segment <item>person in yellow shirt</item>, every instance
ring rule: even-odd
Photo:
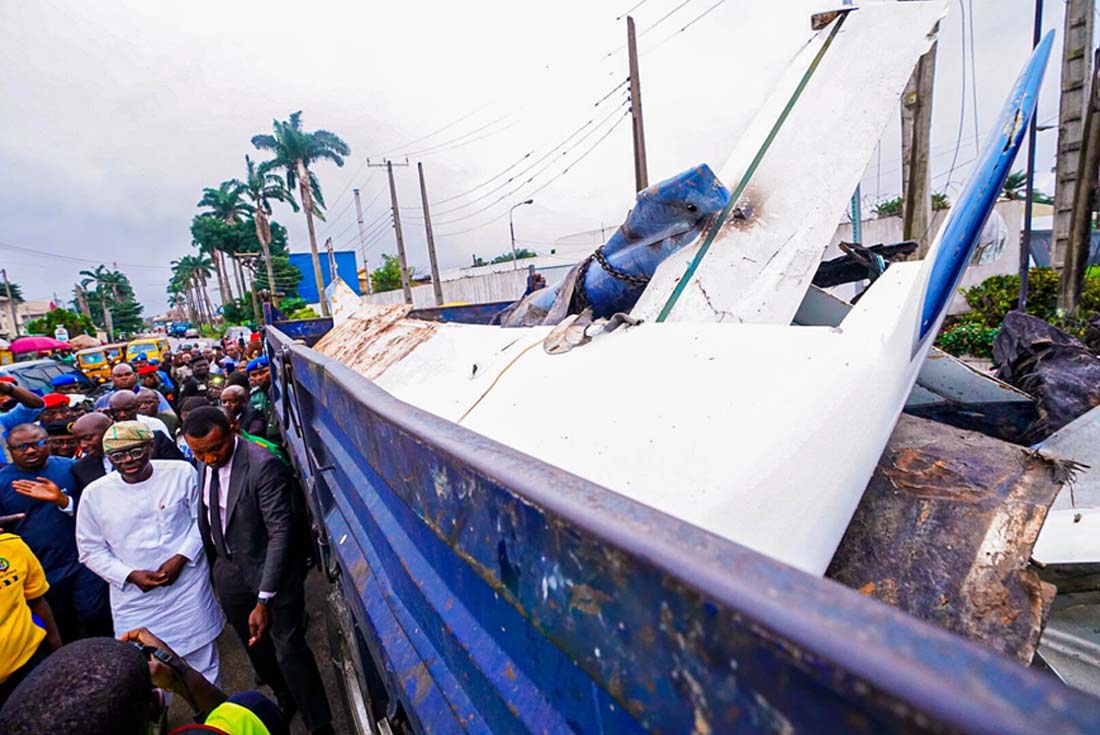
[[[41,661],[61,646],[61,639],[52,614],[44,596],[49,588],[42,566],[28,546],[15,534],[5,533],[0,528],[0,640],[3,644],[0,648],[0,706],[15,688]]]

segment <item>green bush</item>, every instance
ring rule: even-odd
[[[936,342],[937,346],[950,354],[958,356],[963,355],[986,358],[992,358],[992,347],[999,330],[994,327],[988,327],[981,324],[964,320],[959,320],[945,326],[941,331]]]
[[[947,319],[936,342],[937,346],[954,355],[968,354],[977,357],[990,357],[992,343],[1007,313],[1016,308],[1019,290],[1019,277],[1015,275],[996,275],[962,292],[971,309],[968,313]],[[1076,315],[1071,316],[1058,313],[1059,274],[1051,268],[1032,268],[1029,272],[1028,300],[1026,313],[1042,319],[1080,339],[1085,338],[1089,320],[1095,318],[1100,309],[1100,268],[1092,267],[1087,271],[1079,309]]]

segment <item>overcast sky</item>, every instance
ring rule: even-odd
[[[389,203],[384,170],[363,165],[390,157],[413,165],[395,169],[410,265],[427,267],[415,162],[424,162],[441,267],[466,265],[474,253],[487,258],[509,249],[508,207],[533,195],[535,203],[514,212],[519,243],[545,253],[560,236],[619,223],[633,201],[631,138],[625,103],[625,22],[616,18],[639,0],[531,2],[213,2],[163,3],[4,0],[0,5],[0,92],[5,102],[0,165],[0,263],[30,298],[69,298],[80,269],[117,261],[151,315],[164,308],[169,261],[192,252],[188,227],[203,187],[242,175],[250,138],[300,108],[306,129],[324,128],[340,135],[353,150],[343,169],[322,161],[315,169],[326,195],[330,218],[317,229],[339,248],[358,248],[351,187],[361,188],[371,267],[395,248],[391,227],[383,236]],[[658,181],[703,161],[720,168],[755,108],[808,34],[808,14],[838,3],[807,0],[645,0],[632,12],[638,24],[650,181]],[[1031,0],[973,0],[979,127],[984,136],[1031,48]],[[967,0],[952,0],[940,33],[932,143],[934,186],[955,193],[976,153],[970,92],[955,172],[947,177],[956,148],[963,63],[959,9]],[[863,180],[867,204],[900,192],[899,139],[897,121],[888,128]],[[1049,2],[1044,23],[1059,34],[1040,104],[1039,120],[1056,122],[1062,3]],[[308,252],[304,218],[283,207],[274,216],[289,229],[292,251]],[[1038,186],[1049,191],[1056,131],[1040,134]]]

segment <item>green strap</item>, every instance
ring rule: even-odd
[[[726,204],[710,228],[707,236],[689,265],[684,275],[679,281],[656,319],[658,323],[666,321],[672,310],[709,250],[717,234],[721,229],[739,200],[763,158],[818,66],[848,15],[847,11],[839,16],[829,35],[804,74],[794,92],[779,116]]]

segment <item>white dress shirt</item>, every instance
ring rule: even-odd
[[[241,439],[235,436],[233,453],[226,464],[216,470],[207,469],[202,489],[203,502],[207,505],[208,522],[213,529],[215,521],[213,509],[209,507],[210,489],[210,483],[214,472],[218,472],[219,484],[219,497],[218,520],[224,537],[227,525],[227,502],[232,474],[233,461]],[[258,596],[262,599],[269,599],[275,597],[275,592],[261,590]]]
[[[146,481],[129,484],[115,471],[86,486],[77,514],[76,537],[80,561],[109,583],[116,636],[138,627],[147,627],[184,657],[216,639],[225,622],[213,593],[198,520],[199,504],[197,472],[188,463],[170,460],[152,460],[153,474]],[[145,592],[125,580],[133,570],[154,570],[177,553],[189,560],[175,583]]]

